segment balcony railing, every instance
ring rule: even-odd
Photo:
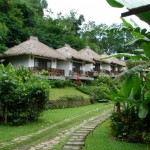
[[[47,71],[47,74],[46,75],[50,76],[54,75],[59,76],[64,76],[64,70],[60,69],[49,68],[39,67],[29,67],[29,68],[33,73],[42,71],[43,70]]]
[[[100,75],[102,73],[112,76],[115,76],[121,73],[121,71],[110,71],[106,70],[102,69],[104,70],[95,70],[86,72],[86,76],[87,75],[90,77],[96,77]]]

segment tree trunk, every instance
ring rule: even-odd
[[[119,112],[120,112],[120,102],[117,102],[116,105],[116,111]]]
[[[4,123],[7,124],[7,106],[8,105],[4,106]]]

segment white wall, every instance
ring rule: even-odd
[[[92,71],[94,68],[94,64],[85,64],[85,71]]]
[[[34,67],[34,57],[33,56],[29,56],[29,67]]]
[[[119,69],[119,67],[117,65],[115,68],[115,71],[118,71]]]
[[[56,59],[52,59],[51,68],[57,69],[55,68],[57,68],[57,60]]]
[[[58,60],[57,63],[57,68],[60,69],[64,70],[64,74],[66,77],[69,76],[69,71],[72,70],[72,65],[71,60],[65,60],[61,61],[63,60]]]
[[[9,63],[10,63],[16,68],[20,67],[18,66],[23,66],[28,68],[29,66],[29,56],[27,55],[20,55],[18,56],[14,56],[9,58]]]
[[[106,63],[104,63],[100,65],[100,69],[111,71],[111,65]]]
[[[84,62],[80,63],[82,64],[80,68],[80,71],[81,69],[84,73],[85,71],[85,63]]]

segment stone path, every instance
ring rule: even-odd
[[[104,113],[99,116],[94,117],[87,120],[85,120],[80,124],[77,126],[71,128],[71,129],[63,131],[56,136],[56,137],[52,139],[41,143],[33,147],[25,149],[28,150],[39,150],[50,149],[54,147],[56,145],[61,141],[67,137],[71,135],[71,137],[64,147],[63,149],[69,150],[73,150],[69,147],[73,147],[76,149],[77,147],[81,147],[79,149],[84,145],[84,140],[87,135],[98,125],[109,117],[111,113],[111,111],[109,111]],[[7,142],[1,143],[0,144],[0,149],[8,145],[15,144],[29,139],[29,138],[39,134],[47,130],[55,127],[59,125],[61,125],[72,120],[73,119],[80,117],[85,114],[82,114],[71,118],[65,119],[64,121],[57,123],[33,133],[23,136],[19,137]],[[96,108],[98,109],[94,109],[85,113],[86,114],[91,113],[91,112],[100,110],[102,108]],[[107,108],[107,105],[106,106]]]
[[[92,131],[101,123],[110,117],[112,110],[111,110],[107,112],[102,114],[99,116],[93,117],[87,120],[85,120],[79,125],[70,129],[65,132],[60,133],[60,136],[58,136],[51,140],[49,140],[45,142],[40,143],[34,147],[31,147],[30,150],[49,150],[53,148],[56,145],[63,140],[68,136],[71,135],[70,139],[68,141],[63,148],[63,150],[81,150],[84,145],[84,142],[87,135]]]
[[[84,145],[84,142],[88,134],[91,132],[99,125],[111,116],[112,111],[108,111],[108,112],[96,117],[89,119],[87,123],[82,126],[81,127],[80,129],[74,132],[66,144],[64,145],[63,150],[81,150]]]

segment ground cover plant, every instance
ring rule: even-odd
[[[94,131],[90,133],[86,139],[84,148],[82,149],[85,150],[101,150],[99,149],[106,150],[146,150],[150,149],[150,145],[146,144],[133,143],[129,143],[115,140],[114,139],[110,137],[110,130],[111,132],[110,124],[110,120],[103,123],[103,124],[97,127]]]

